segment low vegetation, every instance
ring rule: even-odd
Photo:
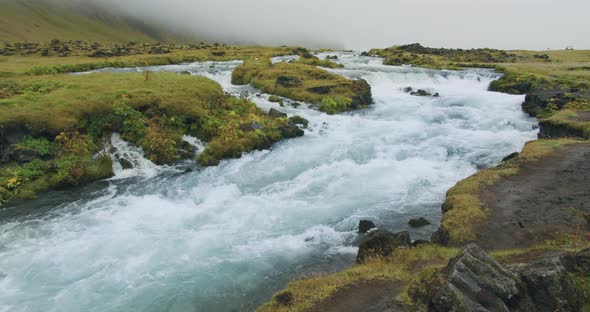
[[[328,298],[339,290],[358,282],[374,280],[387,280],[398,281],[403,285],[407,285],[415,278],[418,272],[444,266],[448,260],[457,254],[458,249],[443,247],[436,245],[425,245],[415,248],[398,249],[389,257],[372,259],[361,264],[355,265],[344,271],[331,275],[300,280],[291,282],[287,288],[279,292],[268,302],[259,308],[257,312],[276,311],[287,311],[291,312],[308,310],[315,305]],[[284,297],[286,293],[291,293],[292,301],[287,305],[281,302],[280,298]]]
[[[232,73],[232,84],[242,85],[250,83],[255,87],[267,93],[289,98],[298,101],[303,101],[317,105],[318,110],[331,114],[367,107],[372,101],[370,87],[365,80],[350,80],[317,67],[299,62],[271,64],[270,60],[261,58],[247,60]]]
[[[40,191],[52,188],[75,185],[112,176],[111,160],[104,150],[108,138],[112,132],[120,132],[123,138],[143,148],[148,158],[158,164],[167,163],[179,159],[181,155],[178,150],[183,147],[182,135],[189,133],[209,143],[208,147],[200,156],[198,160],[201,165],[215,165],[223,158],[238,157],[244,152],[268,147],[273,143],[283,138],[284,127],[289,125],[287,118],[271,118],[249,101],[225,95],[218,83],[203,77],[165,73],[154,73],[148,81],[140,74],[104,74],[87,75],[23,76],[18,79],[0,80],[0,147],[4,164],[0,172],[0,190],[3,202],[12,198],[32,198]]]

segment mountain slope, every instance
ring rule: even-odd
[[[0,0],[0,42],[29,41],[49,41],[53,39],[68,40],[78,40],[104,42],[126,42],[130,41],[151,42],[181,42],[194,41],[188,36],[170,32],[156,25],[152,25],[140,20],[112,12],[86,1],[84,3],[72,1],[67,2],[52,0]]]

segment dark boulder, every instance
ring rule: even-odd
[[[359,222],[359,226],[358,233],[361,234],[365,234],[376,227],[375,223],[369,220],[360,220]]]
[[[299,125],[303,127],[303,128],[307,128],[309,123],[310,122],[306,119],[302,117],[295,115],[297,116],[290,117],[289,120],[292,124]]]
[[[422,217],[418,218],[409,220],[408,224],[412,227],[421,227],[426,226],[432,224],[428,220]]]
[[[286,118],[287,116],[287,114],[280,111],[276,109],[272,108],[271,108],[268,113],[268,116],[272,118]]]
[[[21,146],[11,145],[3,153],[1,161],[4,163],[9,162],[11,159],[20,163],[27,163],[32,161],[40,157],[39,152],[31,148]]]
[[[520,154],[518,152],[514,152],[502,159],[502,162],[505,162],[515,158]]]
[[[368,52],[364,51],[362,52],[361,52],[360,56],[370,56],[370,54]]]
[[[422,89],[417,89],[419,90],[410,92],[411,95],[416,96],[425,96],[438,97],[440,96],[439,93],[432,93]]]
[[[283,138],[291,138],[300,137],[304,135],[304,131],[295,125],[291,123],[288,124],[284,125],[283,125],[279,127],[279,129]]]
[[[294,76],[278,76],[276,79],[276,85],[277,85],[288,88],[301,86],[303,82],[301,78]]]
[[[338,58],[338,56],[336,55],[329,55],[325,58],[329,60],[337,60]]]
[[[356,260],[358,264],[361,263],[373,257],[384,257],[388,256],[396,249],[400,247],[409,247],[411,244],[410,234],[406,231],[397,233],[393,233],[383,230],[377,230],[370,233],[367,239],[360,244]]]
[[[446,280],[441,288],[428,304],[428,311],[510,311],[509,302],[515,298],[519,292],[520,286],[520,281],[517,275],[504,268],[497,262],[487,255],[484,251],[474,244],[470,244],[466,247],[453,259],[449,263],[446,270]]]
[[[352,89],[355,95],[352,98],[351,108],[355,109],[367,106],[373,103],[371,88],[368,82],[362,79],[352,81]]]

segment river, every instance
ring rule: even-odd
[[[480,169],[498,164],[503,157],[522,148],[525,142],[536,138],[535,120],[526,116],[519,107],[524,97],[486,91],[490,82],[500,76],[488,70],[440,71],[408,67],[383,66],[379,59],[358,56],[353,53],[336,53],[345,68],[330,71],[352,78],[364,78],[371,84],[375,104],[368,109],[337,115],[326,115],[302,105],[280,107],[249,86],[231,86],[231,72],[240,62],[212,62],[154,67],[155,71],[187,71],[217,80],[227,92],[248,96],[265,110],[275,107],[291,115],[298,114],[311,122],[303,137],[278,143],[269,150],[250,153],[239,159],[223,161],[218,167],[198,168],[191,162],[159,167],[142,158],[142,151],[113,136],[113,142],[120,157],[131,159],[136,167],[125,170],[117,165],[115,178],[72,190],[48,193],[37,200],[19,204],[0,212],[0,311],[251,311],[291,279],[342,269],[353,263],[356,254],[355,229],[360,219],[368,219],[391,231],[410,230],[413,239],[426,238],[436,229],[445,192],[457,182]],[[417,97],[403,91],[406,86],[439,92],[441,97]],[[409,229],[407,222],[412,217],[426,217],[434,224],[417,230]],[[111,71],[140,71],[144,69],[107,69]]]

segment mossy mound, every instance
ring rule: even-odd
[[[253,102],[225,95],[218,83],[203,77],[165,73],[155,73],[148,76],[140,74],[120,74],[66,75],[34,77],[21,76],[18,80],[0,80],[3,92],[0,101],[0,154],[4,164],[0,169],[0,186],[3,200],[34,197],[36,193],[52,188],[76,185],[112,176],[112,162],[104,149],[111,132],[118,132],[126,140],[143,148],[148,158],[158,164],[169,163],[184,157],[181,151],[183,134],[188,133],[210,143],[197,160],[203,165],[215,165],[223,158],[238,157],[244,152],[266,148],[285,137],[303,135],[287,118],[272,118],[257,108]]]
[[[372,103],[371,90],[367,82],[363,80],[350,80],[338,75],[330,73],[317,67],[300,63],[280,63],[272,65],[268,59],[247,60],[232,73],[232,83],[240,85],[251,83],[255,87],[267,93],[281,96],[298,101],[303,101],[317,105],[320,110],[330,114],[353,110],[366,107]]]

